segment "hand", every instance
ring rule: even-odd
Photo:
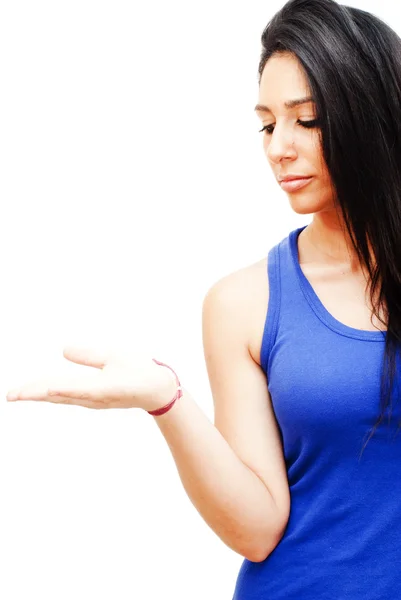
[[[157,409],[168,404],[173,398],[177,390],[176,378],[169,368],[157,364],[151,359],[146,359],[142,356],[107,352],[99,352],[94,350],[74,347],[64,348],[63,354],[66,359],[80,365],[95,367],[97,371],[89,371],[80,377],[70,378],[58,378],[52,381],[41,381],[27,384],[20,388],[10,390],[7,395],[7,401],[28,400],[43,401],[61,404],[71,404],[91,408],[130,408],[134,407],[149,411]]]

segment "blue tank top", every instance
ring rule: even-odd
[[[400,414],[397,386],[400,378],[396,379],[391,422],[386,418],[376,430],[359,460],[361,448],[380,413],[380,379],[386,332],[359,330],[341,323],[327,311],[299,266],[297,238],[306,226],[295,230],[269,251],[267,272],[270,294],[261,350],[261,363],[266,376],[274,410],[281,434],[291,497],[290,516],[284,535],[277,546],[263,562],[243,561],[236,583],[233,600],[401,600],[401,433],[394,438]]]

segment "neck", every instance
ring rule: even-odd
[[[322,213],[316,213],[311,224],[305,230],[305,236],[308,242],[316,253],[316,261],[324,262],[328,265],[333,266],[337,266],[348,271],[360,271],[361,268],[357,254],[353,246],[344,222],[341,217],[334,211]]]

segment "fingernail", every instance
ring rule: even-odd
[[[8,394],[7,397],[7,401],[15,401],[17,398],[17,394]]]

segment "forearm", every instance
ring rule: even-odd
[[[227,546],[243,556],[255,562],[262,560],[274,549],[280,538],[279,520],[275,503],[269,491],[260,478],[244,464],[235,453],[222,435],[195,402],[188,392],[184,389],[184,394],[166,414],[154,418],[171,451],[184,487],[193,504],[205,521]]]

